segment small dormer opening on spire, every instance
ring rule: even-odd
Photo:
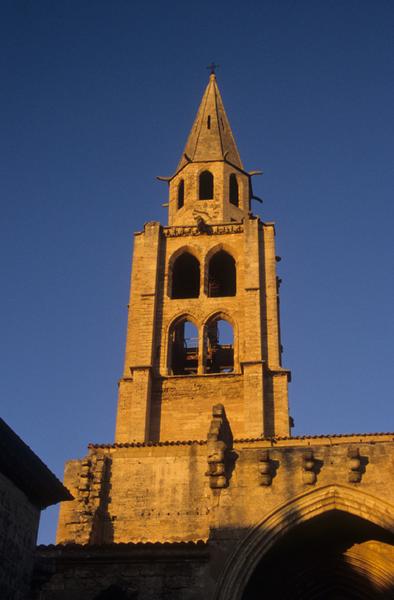
[[[212,116],[208,115],[207,120],[207,128],[210,129],[211,127],[211,117]]]
[[[177,204],[177,208],[178,210],[184,206],[184,181],[185,180],[181,179],[178,186]]]
[[[213,199],[214,195],[214,177],[210,171],[206,170],[201,173],[199,177],[199,200],[208,200]]]
[[[230,176],[229,181],[229,195],[230,203],[238,207],[239,205],[239,190],[237,177],[233,172]]]

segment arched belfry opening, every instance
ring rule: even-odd
[[[265,595],[287,600],[384,600],[394,597],[394,590],[390,563],[394,556],[393,549],[394,535],[386,530],[360,517],[338,510],[331,510],[300,524],[279,539],[257,565],[242,595],[242,600],[261,600],[263,589]]]
[[[231,173],[229,179],[229,197],[230,203],[237,207],[239,206],[239,189],[237,177],[234,173]]]
[[[192,375],[197,373],[198,367],[198,330],[194,323],[186,317],[176,321],[172,326],[170,330],[169,340],[170,344],[169,349],[169,370],[172,375]]]
[[[221,316],[217,316],[208,321],[205,327],[204,339],[205,347],[205,373],[229,373],[234,371],[234,331],[230,322]]]
[[[197,258],[190,253],[185,251],[176,258],[172,266],[171,279],[171,298],[177,299],[188,298],[196,298],[199,296],[200,288],[200,264]]]
[[[199,200],[208,200],[213,199],[214,195],[214,176],[210,171],[206,170],[201,173],[199,177]]]
[[[236,296],[236,264],[234,258],[227,252],[223,250],[220,250],[211,257],[208,268],[208,296],[213,297]]]

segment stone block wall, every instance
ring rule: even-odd
[[[31,600],[202,600],[204,596],[204,582],[207,577],[208,560],[209,556],[206,544],[156,544],[109,546],[105,547],[95,546],[90,548],[88,553],[83,546],[55,547],[39,547],[37,553],[37,562],[32,596]]]
[[[287,530],[291,531],[323,514],[343,513],[358,517],[390,535],[394,534],[394,483],[392,475],[394,464],[394,438],[392,434],[324,436],[305,438],[233,439],[221,406],[215,407],[207,439],[199,442],[134,444],[92,445],[87,458],[67,464],[65,482],[76,499],[62,505],[57,542],[67,545],[39,550],[52,566],[52,575],[48,576],[41,600],[95,600],[100,590],[111,584],[124,585],[132,597],[151,599],[148,589],[156,590],[157,598],[173,598],[185,600],[237,600],[242,598],[241,590],[255,563]],[[388,538],[362,543],[357,538],[344,559],[368,570],[371,564],[371,576],[391,583],[393,550]],[[147,552],[152,543],[157,548],[168,547],[167,562],[155,550],[151,556],[152,564],[142,559],[140,553]],[[109,558],[110,552],[125,552],[122,560]],[[182,559],[177,567],[178,549],[186,543]],[[196,547],[206,550],[194,563]],[[72,559],[72,548],[80,553],[79,561]],[[182,575],[182,584],[175,575],[177,569]]]
[[[32,505],[25,495],[7,478],[0,473],[0,600],[26,600],[30,587],[30,579],[33,566],[34,554],[40,513],[38,509]]]
[[[243,378],[241,374],[208,374],[204,376],[191,375],[167,377],[156,380],[153,387],[151,410],[151,439],[156,441],[163,440],[177,440],[204,439],[209,427],[212,406],[217,402],[225,403],[227,413],[236,431],[245,434],[245,423]]]
[[[213,489],[210,474],[210,441],[182,443],[122,444],[91,446],[88,456],[81,461],[72,461],[66,465],[65,484],[76,498],[73,502],[63,503],[59,519],[58,542],[90,543],[99,540],[103,543],[122,542],[171,542],[207,540],[214,529],[250,528],[275,508],[312,489],[333,485],[351,486],[391,503],[394,493],[393,477],[394,443],[392,437],[345,436],[329,438],[323,437],[305,440],[294,438],[269,441],[263,439],[230,441],[226,443],[222,460],[226,483],[219,489]],[[268,473],[270,481],[264,482]]]

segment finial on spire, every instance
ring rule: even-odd
[[[206,67],[209,71],[210,69],[210,75],[215,75],[215,71],[220,65],[215,64],[212,60],[211,64]]]

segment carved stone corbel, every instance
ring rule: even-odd
[[[317,478],[316,471],[315,466],[316,468],[316,460],[315,462],[313,451],[310,450],[303,453],[303,469],[302,474],[303,478],[303,482],[308,485],[312,485],[316,483]]]
[[[232,437],[225,414],[224,406],[221,404],[213,405],[212,414],[212,418],[210,428],[207,437],[207,455],[208,469],[206,474],[209,478],[209,484],[212,489],[221,489],[227,487],[228,483],[228,476],[226,470],[226,462],[228,450],[231,448]]]
[[[260,481],[260,485],[265,486],[270,486],[272,482],[273,475],[271,461],[270,462],[269,450],[262,450],[259,461],[259,471],[261,476]]]
[[[359,449],[355,447],[350,447],[348,450],[349,468],[348,481],[351,483],[359,483],[362,478],[362,472],[363,472],[360,454],[359,453]]]

